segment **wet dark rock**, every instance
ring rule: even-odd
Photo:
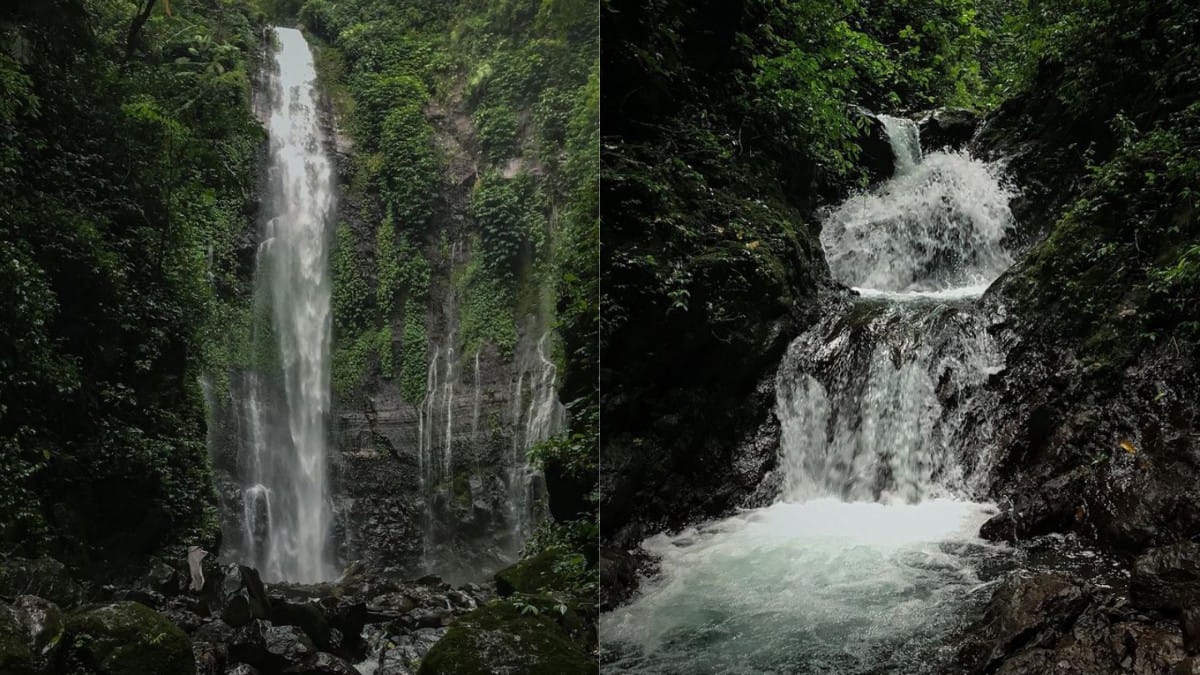
[[[165,598],[162,594],[152,590],[141,588],[137,588],[119,589],[110,587],[104,589],[109,600],[120,602],[125,601],[138,602],[157,610],[162,608],[165,603]]]
[[[637,589],[639,577],[639,568],[645,563],[644,554],[640,555],[611,547],[605,547],[601,549],[599,564],[600,584],[600,611],[610,611],[629,599]]]
[[[31,559],[8,557],[0,559],[0,596],[33,595],[47,599],[64,608],[71,608],[84,600],[84,590],[71,576],[64,565],[50,558]]]
[[[1200,607],[1188,607],[1183,609],[1181,621],[1185,649],[1190,653],[1196,654],[1200,652]]]
[[[244,663],[235,663],[226,668],[225,675],[261,675],[259,670],[248,664]]]
[[[964,630],[955,668],[950,671],[959,675],[990,674],[1017,675],[1027,673],[1063,673],[1073,675],[1117,675],[1121,673],[1152,675],[1171,672],[1185,657],[1183,638],[1176,624],[1146,616],[1129,605],[1120,594],[1056,574],[1043,573],[1007,580],[995,591],[982,619]]]
[[[1015,543],[1018,539],[1017,521],[1010,511],[1003,511],[988,519],[980,528],[979,535],[983,539],[991,541],[1001,541],[1011,543]]]
[[[853,109],[865,122],[865,126],[858,139],[860,151],[858,162],[861,167],[866,170],[871,182],[879,182],[891,177],[895,171],[896,158],[883,123],[876,114],[861,108]]]
[[[265,631],[265,649],[269,657],[269,665],[283,668],[300,665],[317,652],[316,648],[311,639],[300,628],[293,626],[272,626]],[[274,668],[267,667],[268,672]]]
[[[315,656],[300,664],[286,668],[283,672],[288,674],[305,675],[360,675],[359,671],[355,669],[352,665],[340,657],[326,652],[318,652]]]
[[[22,622],[21,614],[17,610],[6,605],[0,605],[0,672],[16,675],[33,674],[35,661],[28,634]]]
[[[234,629],[224,642],[227,646],[227,653],[229,661],[251,664],[262,664],[268,662],[268,655],[266,649],[266,622],[259,620],[255,620],[244,626]]]
[[[224,664],[225,658],[218,646],[208,642],[192,641],[192,651],[197,675],[221,675],[224,671]]]
[[[60,672],[97,672],[109,675],[143,675],[147,673],[175,673],[189,675],[195,672],[191,643],[183,632],[160,614],[137,602],[120,602],[82,611],[67,617],[63,640],[64,652],[60,658]]]
[[[465,592],[458,590],[452,590],[447,593],[447,597],[453,605],[459,608],[468,610],[475,609],[478,604],[475,598]]]
[[[367,621],[373,623],[390,621],[396,619],[414,609],[417,605],[416,601],[406,594],[401,592],[394,592],[378,596],[367,604]]]
[[[337,640],[331,639],[331,643],[335,643],[347,648],[352,648],[358,645],[361,641],[362,632],[367,620],[368,614],[367,607],[364,602],[335,598],[324,598],[319,601],[331,628],[331,633],[338,636]]]
[[[1027,646],[1053,640],[1055,636],[1074,621],[1087,605],[1090,599],[1087,593],[1080,585],[1065,577],[1052,574],[1039,574],[1032,577],[1020,578],[1009,581],[996,591],[986,610],[984,617],[968,631],[968,640],[960,649],[958,661],[967,672],[990,672],[1014,652]]]
[[[435,628],[445,626],[451,622],[453,615],[449,610],[441,609],[433,610],[415,610],[410,613],[412,620],[412,624],[420,628]]]
[[[258,573],[254,568],[235,564],[231,564],[224,568],[222,584],[222,618],[232,626],[245,625],[251,618],[262,619],[271,617],[271,601]]]
[[[1200,544],[1193,542],[1183,542],[1177,544],[1151,549],[1137,558],[1133,568],[1130,598],[1134,605],[1141,608],[1176,612],[1200,606]]]
[[[271,604],[270,617],[271,623],[277,626],[292,626],[301,628],[313,642],[317,646],[321,648],[330,648],[331,626],[321,606],[314,601],[293,602],[280,598],[275,598]]]
[[[980,113],[962,108],[940,108],[929,112],[920,119],[918,127],[921,146],[924,152],[936,151],[948,148],[954,150],[960,149],[970,141],[982,119]]]
[[[445,635],[446,629],[424,628],[405,634],[392,636],[374,660],[379,665],[375,675],[415,675],[421,661],[432,647]]]
[[[177,595],[183,587],[182,575],[177,567],[163,561],[159,560],[152,563],[150,568],[144,578],[144,582],[149,589],[163,596],[170,596]]]
[[[598,664],[547,613],[525,614],[509,603],[496,601],[459,618],[421,660],[419,675],[485,675],[497,672],[525,673],[531,675],[585,675],[599,672]]]

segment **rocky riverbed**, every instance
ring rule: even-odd
[[[393,570],[351,566],[337,582],[305,585],[263,583],[255,568],[203,561],[199,580],[184,559],[156,561],[142,578],[130,584],[96,586],[75,581],[62,565],[50,559],[7,558],[0,562],[0,673],[19,675],[62,673],[241,675],[354,675],[358,673],[385,675],[491,672],[488,668],[517,668],[516,672],[591,673],[597,668],[583,646],[597,641],[584,607],[547,591],[557,557],[544,555],[507,568],[486,584],[451,585],[434,576],[402,581]]]

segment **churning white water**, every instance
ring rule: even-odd
[[[332,207],[332,165],[323,150],[313,56],[302,34],[294,29],[276,28],[275,68],[272,73],[268,127],[271,154],[269,206],[271,215],[265,226],[257,260],[256,286],[261,301],[270,303],[271,335],[255,337],[275,341],[281,370],[283,399],[270,406],[259,375],[249,375],[242,389],[241,416],[250,433],[242,433],[246,556],[268,579],[313,582],[333,576],[328,543],[331,518],[326,485],[326,422],[330,399],[329,359],[331,326],[326,224]]]
[[[987,437],[991,395],[983,385],[1004,367],[1004,356],[973,300],[1012,262],[1001,243],[1011,222],[1008,191],[996,167],[976,161],[967,154],[938,152],[922,157],[912,122],[883,118],[897,159],[894,178],[872,191],[853,197],[827,214],[821,239],[834,277],[860,292],[792,343],[778,371],[776,413],[781,425],[778,502],[674,535],[657,535],[641,545],[660,560],[660,573],[647,580],[635,601],[602,617],[602,629],[611,647],[607,671],[645,673],[910,674],[936,671],[946,657],[943,642],[987,596],[976,592],[1008,552],[977,537],[978,527],[996,510],[970,499],[990,463],[978,439]]]
[[[1003,247],[1004,238],[1013,223],[1009,203],[1015,194],[1001,177],[999,166],[974,160],[967,152],[935,152],[921,159],[918,151],[905,153],[910,159],[897,162],[897,174],[881,186],[848,199],[829,213],[823,225],[821,239],[833,277],[853,287],[886,292],[915,292],[934,293],[966,288],[980,292],[1012,263],[1012,254]]]

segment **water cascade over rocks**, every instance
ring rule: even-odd
[[[1004,567],[1007,551],[977,539],[978,527],[996,510],[971,499],[990,465],[987,443],[990,395],[981,385],[1004,368],[1005,355],[988,331],[989,319],[975,300],[1013,260],[1002,244],[1011,225],[1010,192],[996,166],[979,162],[964,152],[921,153],[916,128],[909,120],[881,117],[896,156],[896,174],[882,185],[852,197],[825,214],[821,239],[834,278],[855,289],[819,322],[793,342],[778,370],[776,414],[781,424],[777,503],[671,535],[659,534],[642,545],[660,559],[661,573],[646,581],[634,602],[603,617],[602,629],[613,647],[607,657],[617,671],[643,673],[920,673],[934,670],[941,642],[984,599],[982,570]]]
[[[278,372],[244,372],[231,388],[237,424],[237,465],[242,487],[243,523],[240,556],[269,580],[317,582],[335,575],[330,553],[331,512],[327,483],[327,419],[330,403],[330,286],[327,257],[328,238],[327,223],[332,207],[332,166],[323,149],[313,56],[302,34],[295,29],[275,28],[276,47],[270,85],[267,121],[270,143],[269,188],[266,204],[270,216],[263,228],[256,260],[255,278],[256,310],[268,319],[254,331],[255,352],[269,354],[268,360],[278,362]]]

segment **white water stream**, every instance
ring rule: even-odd
[[[240,435],[239,462],[243,481],[244,531],[243,556],[269,580],[316,582],[334,576],[329,547],[331,517],[327,483],[326,426],[330,403],[330,286],[327,257],[327,223],[332,207],[332,166],[323,149],[313,56],[302,34],[296,29],[276,28],[275,67],[271,74],[270,108],[267,122],[271,149],[269,207],[271,216],[265,226],[257,258],[256,289],[260,301],[270,304],[271,334],[254,338],[272,340],[279,358],[283,401],[269,396],[259,373],[246,374],[236,402],[243,431]]]
[[[781,673],[845,674],[930,672],[944,655],[942,641],[984,597],[980,569],[1008,552],[977,538],[978,528],[996,509],[970,499],[988,466],[987,449],[967,446],[967,438],[985,437],[990,395],[981,385],[1004,367],[1004,355],[987,331],[988,322],[973,302],[1012,261],[1001,242],[1011,224],[1010,197],[997,168],[973,159],[966,152],[921,154],[914,125],[906,120],[883,118],[897,157],[897,174],[878,188],[852,197],[826,215],[821,238],[834,278],[857,289],[859,295],[795,340],[778,371],[776,414],[781,423],[778,502],[676,534],[651,537],[641,545],[660,560],[660,573],[645,581],[637,598],[602,618],[602,632],[610,646],[605,673]]]

